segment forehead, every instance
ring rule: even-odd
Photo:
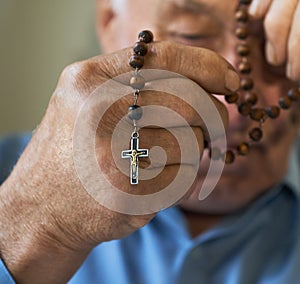
[[[234,21],[234,15],[238,4],[238,0],[149,0],[144,2],[144,7],[139,13],[148,19],[153,18],[160,21],[165,22],[170,20],[174,20],[178,17],[194,15],[194,17],[201,16],[210,17],[211,19],[224,24],[227,25],[232,21]],[[138,0],[133,0],[137,5]],[[152,13],[153,17],[150,17]]]
[[[230,13],[234,11],[239,1],[235,0],[163,0],[165,1],[160,1],[168,5],[174,5],[180,8],[197,12],[209,12],[207,11],[213,12],[213,11],[217,13],[221,11],[226,11]]]
[[[154,9],[152,9],[154,17],[153,17],[156,21],[162,25],[165,25],[172,22],[172,23],[176,22],[177,24],[181,23],[185,23],[189,22],[189,27],[193,21],[194,24],[198,23],[199,25],[203,24],[204,19],[208,20],[212,23],[210,24],[217,23],[225,27],[223,28],[230,27],[235,23],[235,19],[234,15],[237,9],[238,1],[236,0],[162,0],[150,0],[148,3],[152,2],[152,5],[156,4]],[[205,28],[209,28],[207,24]],[[148,15],[150,15],[149,10],[148,11]]]

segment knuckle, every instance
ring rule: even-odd
[[[76,78],[81,69],[81,67],[83,64],[83,62],[75,62],[65,67],[62,72],[60,78],[60,82],[61,80],[64,84],[73,83],[75,78]]]
[[[89,92],[93,90],[97,84],[103,80],[103,72],[99,63],[91,60],[76,62],[65,67],[61,75],[60,80],[64,85],[71,87],[78,91],[82,93],[85,92]]]

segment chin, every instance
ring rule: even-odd
[[[196,212],[208,214],[229,214],[246,207],[252,202],[258,198],[270,188],[280,181],[285,172],[284,170],[274,175],[274,172],[268,172],[268,153],[262,154],[260,150],[252,152],[248,157],[238,157],[232,165],[226,165],[217,184],[211,193],[203,200],[199,200],[198,196],[202,187],[203,182],[206,176],[206,171],[201,168],[198,175],[195,189],[189,197],[180,204],[184,209]],[[203,163],[207,166],[210,162],[205,159]]]
[[[225,165],[221,176],[217,184],[211,193],[202,201],[198,198],[210,161],[207,153],[204,153],[200,166],[194,192],[180,204],[187,210],[201,213],[210,214],[229,214],[246,207],[281,181],[286,174],[289,163],[289,154],[294,141],[298,133],[298,127],[295,131],[288,127],[287,120],[282,119],[281,121],[277,121],[276,127],[270,123],[264,127],[265,138],[262,142],[252,145],[249,153],[246,157],[238,156],[233,164],[229,165]],[[236,143],[229,141],[230,148],[235,148]],[[231,139],[234,136],[230,135]]]

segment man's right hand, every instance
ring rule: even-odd
[[[18,283],[64,283],[73,275],[93,247],[102,242],[125,237],[149,222],[154,215],[132,216],[111,211],[97,203],[85,190],[76,173],[73,160],[73,134],[75,122],[81,108],[93,90],[106,81],[132,69],[127,65],[132,49],[126,49],[115,53],[97,57],[71,65],[65,69],[61,76],[57,87],[50,101],[46,114],[25,151],[10,176],[1,187],[0,200],[1,237],[0,241],[1,257]],[[163,69],[178,73],[191,79],[210,93],[230,94],[239,87],[239,78],[226,61],[212,51],[165,42],[149,44],[149,50],[144,68]],[[128,177],[118,171],[112,163],[107,163],[111,150],[111,137],[116,120],[126,113],[132,99],[131,97],[114,104],[98,127],[96,141],[96,153],[99,165],[113,185],[127,192],[133,192]],[[146,193],[155,192],[178,171],[180,161],[177,154],[179,150],[175,143],[170,147],[171,136],[165,129],[142,129],[143,147],[150,148],[158,144],[166,150],[168,156],[166,168],[156,180],[139,184]],[[160,104],[171,107],[191,123],[201,151],[203,150],[204,135],[202,131],[204,124],[192,110],[173,97],[166,98],[166,94],[147,91],[142,98],[142,105]],[[227,113],[224,105],[214,99],[215,104],[226,125]],[[91,110],[90,117],[96,115],[97,109]]]

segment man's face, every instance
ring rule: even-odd
[[[236,66],[240,59],[236,54],[235,49],[238,41],[234,35],[235,25],[235,20],[234,16],[238,1],[234,0],[221,1],[217,0],[151,0],[147,1],[129,0],[119,0],[119,7],[117,13],[111,13],[107,16],[103,11],[103,0],[98,0],[99,6],[99,13],[98,28],[105,53],[130,46],[136,41],[137,34],[144,29],[152,30],[157,41],[168,40],[188,45],[209,48],[226,58],[232,65]],[[299,128],[291,123],[290,112],[283,111],[279,118],[273,121],[269,120],[264,124],[264,140],[256,146],[251,147],[251,153],[246,157],[238,157],[233,165],[227,165],[218,185],[211,195],[204,201],[198,201],[198,192],[194,193],[189,200],[183,202],[182,206],[195,210],[213,213],[220,213],[229,212],[245,205],[282,179],[287,169],[290,150]],[[293,85],[285,77],[284,67],[272,67],[266,63],[264,55],[264,36],[262,22],[253,22],[250,26],[251,36],[251,54],[250,58],[253,68],[252,76],[255,83],[255,91],[259,98],[259,106],[276,105],[279,97],[286,92]],[[229,105],[228,109],[229,113],[229,127],[227,133],[228,148],[236,148],[238,144],[244,141],[248,141],[248,131],[258,124],[238,114],[235,106]],[[209,158],[205,154],[201,163],[202,169],[209,163]],[[198,179],[200,185],[204,177],[204,170],[200,169]]]

